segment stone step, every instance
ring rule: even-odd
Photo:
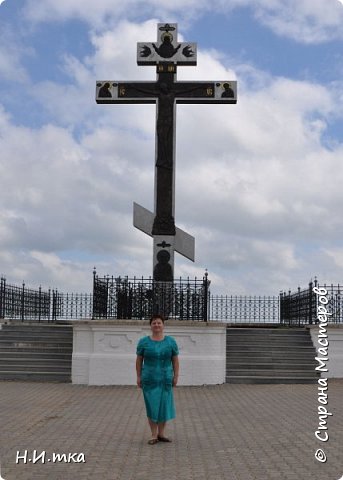
[[[15,339],[4,338],[0,337],[0,351],[4,346],[4,348],[9,347],[23,347],[27,346],[38,347],[42,346],[51,347],[65,347],[72,348],[73,343],[70,339],[56,338],[52,337],[43,339],[39,338],[33,339],[35,338],[21,338],[19,337]]]
[[[59,339],[50,339],[45,341],[41,339],[18,339],[13,341],[5,339],[0,338],[0,351],[3,347],[24,348],[26,347],[39,348],[53,347],[58,348],[60,347],[65,348],[72,348],[72,342],[68,341],[64,341]]]
[[[285,346],[281,348],[269,345],[269,347],[260,347],[257,345],[251,346],[233,345],[226,348],[227,354],[233,353],[237,354],[238,353],[243,356],[247,354],[257,352],[255,353],[268,354],[274,354],[279,352],[285,355],[292,355],[293,352],[298,352],[301,354],[314,354],[316,350],[314,346],[301,346],[303,345],[297,346]]]
[[[0,358],[0,369],[7,365],[9,366],[16,365],[23,365],[25,366],[29,364],[32,365],[42,365],[46,366],[50,365],[53,366],[57,365],[64,366],[70,366],[70,358],[57,358],[53,357],[45,358],[28,356],[22,357],[10,357],[8,356],[4,358]]]
[[[245,353],[254,352],[258,352],[265,353],[267,352],[272,353],[276,352],[291,353],[292,351],[306,353],[306,352],[311,353],[315,352],[315,348],[312,343],[312,345],[299,345],[295,348],[294,345],[289,345],[285,346],[285,345],[278,347],[279,346],[269,345],[268,347],[263,345],[262,346],[256,345],[232,345],[226,346],[226,353],[235,352],[241,352],[243,356]]]
[[[42,371],[52,373],[62,373],[66,374],[71,373],[71,365],[61,364],[57,363],[53,364],[49,363],[50,364],[34,364],[29,362],[25,365],[20,363],[16,364],[12,364],[0,365],[0,374],[5,371],[21,371],[25,372],[29,371],[34,372],[40,372]]]
[[[263,353],[264,352],[270,352],[281,351],[285,353],[294,351],[305,352],[311,352],[315,351],[315,347],[311,344],[307,345],[293,345],[281,346],[270,344],[268,346],[262,345],[262,346],[257,343],[256,344],[247,346],[242,344],[236,345],[234,344],[230,345],[226,345],[226,350],[228,353],[232,351],[233,352],[240,352],[245,353],[256,351]]]
[[[232,332],[231,330],[227,330],[227,338],[239,339],[240,338],[245,339],[250,337],[256,339],[262,339],[264,338],[269,339],[269,338],[276,339],[286,339],[307,338],[309,333],[307,331],[295,333],[291,333],[287,332],[283,333],[277,332],[273,334],[269,333],[258,334],[255,332],[248,331],[244,333],[242,332]]]
[[[316,363],[315,356],[313,355],[305,355],[295,354],[291,356],[287,355],[284,355],[280,352],[276,354],[264,354],[244,355],[230,355],[232,354],[226,356],[226,362],[254,364],[257,363],[269,363],[274,362],[295,364],[300,363]]]
[[[0,353],[7,353],[11,351],[20,353],[21,352],[43,353],[55,353],[68,354],[72,352],[72,347],[68,346],[50,346],[48,347],[43,345],[41,346],[34,346],[30,345],[18,346],[14,347],[13,345],[4,346],[0,346]]]
[[[21,327],[13,328],[5,328],[3,327],[0,331],[0,336],[19,336],[17,335],[26,336],[50,336],[55,335],[60,336],[64,336],[72,338],[73,334],[72,329],[56,329],[51,327],[41,328],[19,328]]]
[[[23,335],[35,334],[36,335],[46,335],[53,334],[64,335],[68,335],[72,336],[74,330],[70,327],[55,327],[51,326],[47,327],[34,326],[26,326],[28,325],[23,326],[3,325],[2,323],[0,330],[0,335],[9,334],[15,334],[19,333]]]
[[[297,342],[306,341],[310,338],[308,334],[300,335],[273,335],[275,336],[267,335],[260,335],[262,336],[256,335],[235,335],[227,334],[226,339],[235,342],[249,342],[247,341],[254,342],[271,342],[269,341],[276,342],[282,342],[286,343],[291,342]]]
[[[313,343],[309,341],[295,342],[260,342],[256,341],[252,342],[251,341],[247,342],[236,342],[228,341],[226,344],[226,349],[237,349],[239,348],[244,349],[248,349],[257,348],[261,350],[263,349],[267,349],[271,348],[276,349],[284,349],[306,347],[311,348],[313,347]]]
[[[287,359],[294,360],[292,359],[310,358],[314,360],[316,356],[316,352],[315,349],[312,350],[301,351],[297,350],[290,350],[286,351],[282,350],[265,350],[261,351],[255,350],[246,351],[238,350],[226,350],[226,359],[235,359],[239,358],[246,359],[250,361],[255,358],[259,359],[264,358],[276,359],[278,358],[283,359]]]
[[[71,382],[71,367],[73,343],[73,333],[72,328],[65,325],[15,324],[1,324],[0,335],[0,380],[20,380],[41,381],[64,382]]]
[[[306,369],[314,371],[318,365],[317,363],[292,362],[268,361],[259,361],[252,363],[245,363],[241,362],[237,363],[231,362],[226,362],[226,370],[233,369],[241,369],[241,368],[245,369],[254,370],[260,368],[267,368],[274,369],[272,368],[284,369],[288,369],[290,370],[300,368]]]
[[[234,343],[256,343],[267,344],[271,342],[278,344],[291,344],[289,343],[296,344],[304,342],[308,343],[310,337],[306,336],[297,337],[283,336],[276,336],[273,338],[266,336],[261,337],[248,335],[244,336],[238,335],[240,336],[227,336],[227,342]]]
[[[72,355],[72,351],[73,350],[69,349],[65,352],[57,351],[31,351],[31,348],[27,351],[20,350],[18,351],[14,351],[10,348],[5,350],[0,351],[0,361],[3,359],[8,359],[10,360],[14,358],[23,359],[28,359],[33,358],[31,359],[39,358],[43,360],[46,359],[64,359],[67,361],[71,361]]]
[[[245,339],[249,338],[262,340],[265,339],[274,339],[272,340],[281,339],[288,339],[293,340],[300,339],[304,339],[308,338],[308,332],[302,332],[295,334],[284,333],[284,334],[277,333],[273,334],[259,334],[248,332],[244,334],[240,332],[238,333],[234,333],[227,329],[227,338],[231,338],[235,340],[241,339]]]
[[[269,369],[296,370],[300,369],[314,371],[316,366],[319,365],[314,362],[308,363],[293,363],[269,362],[265,363],[261,362],[251,363],[242,363],[244,362],[237,363],[231,362],[227,364],[227,371],[234,369],[234,370],[245,369],[249,370],[262,369]]]
[[[72,326],[63,324],[59,325],[55,324],[29,323],[31,324],[24,323],[18,322],[20,323],[0,323],[0,331],[20,331],[18,330],[25,331],[46,331],[51,330],[63,332],[63,331],[68,332],[72,332]]]
[[[292,376],[296,377],[300,375],[308,377],[317,377],[319,373],[312,369],[281,369],[276,367],[270,369],[262,368],[256,368],[252,373],[251,369],[235,369],[231,368],[227,370],[227,376],[248,375],[254,375],[261,376],[259,375],[277,376],[292,377]]]
[[[242,358],[246,357],[250,358],[255,356],[259,357],[261,356],[270,357],[279,356],[283,358],[286,357],[293,358],[293,356],[298,357],[316,356],[316,349],[313,347],[308,348],[300,347],[292,349],[290,348],[286,349],[264,348],[260,350],[256,346],[253,350],[253,348],[245,350],[241,348],[226,348],[226,357],[237,357],[241,356]]]
[[[4,331],[6,332],[0,330],[0,338],[6,340],[11,339],[15,340],[20,339],[29,339],[27,340],[34,339],[38,340],[41,339],[52,339],[56,338],[61,339],[64,341],[73,341],[73,335],[68,332],[62,332],[60,333],[55,331],[43,332],[22,332]]]
[[[279,351],[269,352],[265,351],[263,352],[227,352],[226,357],[227,361],[240,361],[251,363],[258,361],[288,361],[292,363],[297,362],[307,359],[314,362],[316,357],[316,352],[299,352],[295,351],[290,353],[288,352]]]
[[[256,329],[248,328],[244,329],[240,328],[240,329],[227,328],[227,335],[233,337],[247,337],[252,336],[256,338],[271,337],[269,338],[284,337],[294,337],[292,338],[308,336],[310,330],[301,328],[302,329],[282,329],[284,330],[279,329],[267,330],[262,328]]]
[[[249,365],[245,364],[236,364],[226,363],[226,370],[235,369],[235,370],[239,369],[243,369],[250,370],[250,372],[254,372],[257,368],[273,369],[292,370],[300,368],[315,372],[317,365],[310,364],[296,363],[285,363],[283,364],[278,362],[268,363],[259,362],[259,363]],[[271,367],[267,367],[268,364]]]
[[[276,329],[228,328],[226,341],[226,382],[231,383],[316,383],[320,375],[314,368],[318,365],[315,360],[316,354],[309,331],[302,328],[294,329]]]
[[[251,376],[247,376],[241,375],[243,376],[237,376],[233,377],[229,376],[226,377],[226,383],[239,384],[317,384],[318,380],[314,378],[300,377],[292,377],[294,378],[278,376],[280,377],[264,376],[259,377]]]
[[[298,335],[308,331],[306,328],[301,328],[293,327],[291,328],[287,327],[283,327],[277,326],[273,328],[268,328],[257,326],[259,327],[232,327],[228,326],[227,329],[228,332],[247,334],[252,333],[258,335],[264,335],[267,333],[272,335],[277,334],[281,335],[286,334]]]
[[[313,345],[312,339],[294,340],[295,341],[289,340],[284,341],[280,340],[265,340],[264,337],[260,339],[251,339],[251,337],[247,337],[246,339],[242,341],[240,340],[236,341],[232,339],[227,339],[226,344],[228,346],[256,346],[256,345],[260,348],[279,348],[283,346],[288,347],[292,346],[296,347],[301,346],[309,346]]]
[[[0,380],[24,380],[31,381],[48,382],[71,383],[71,374],[62,372],[62,373],[58,372],[42,371],[36,372],[19,370],[15,371],[5,371],[0,371]]]

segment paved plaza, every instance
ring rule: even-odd
[[[334,415],[327,420],[329,440],[323,443],[314,436],[318,426],[318,385],[226,385],[193,387],[176,387],[175,392],[177,418],[171,422],[166,432],[174,442],[148,445],[149,433],[141,390],[136,387],[114,386],[91,387],[68,384],[19,382],[0,382],[0,425],[1,433],[0,456],[2,477],[6,480],[187,480],[261,480],[284,479],[339,480],[343,474],[343,380],[331,380],[329,384],[327,409]],[[320,463],[314,456],[319,447],[323,449],[327,457],[326,463]],[[69,463],[56,460],[56,454],[66,454],[66,461],[70,452]],[[22,457],[16,465],[17,453]]]

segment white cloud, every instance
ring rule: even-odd
[[[236,8],[251,7],[257,20],[281,36],[285,36],[304,43],[319,43],[342,37],[342,28],[343,14],[342,7],[338,1],[310,0],[214,0],[210,3],[203,0],[175,0],[171,2],[162,2],[158,0],[147,0],[143,3],[139,0],[127,0],[123,2],[116,0],[99,0],[95,2],[91,0],[46,0],[42,3],[38,0],[27,0],[25,11],[28,18],[34,22],[63,20],[74,18],[79,18],[89,23],[94,27],[102,28],[106,25],[115,25],[119,19],[124,17],[137,20],[145,16],[150,15],[170,21],[176,18],[186,26],[197,15],[206,15],[209,11],[226,14]]]
[[[318,85],[284,79],[273,79],[266,87],[257,92],[242,91],[237,106],[228,106],[216,108],[193,106],[179,112],[177,174],[178,205],[186,221],[201,221],[203,211],[212,210],[208,220],[212,226],[219,225],[222,232],[231,229],[245,235],[259,232],[278,237],[286,235],[293,238],[310,234],[318,238],[322,233],[316,226],[320,222],[327,232],[340,228],[336,217],[328,213],[335,209],[335,201],[340,201],[340,193],[342,146],[330,153],[322,144],[322,133],[326,125],[326,116],[330,116],[335,109],[334,99],[328,90]],[[196,144],[190,139],[197,138]]]
[[[140,197],[137,181],[141,181],[146,191],[153,186],[152,171],[148,179],[146,172],[141,173],[136,160],[138,151],[143,145],[136,140],[134,134],[124,134],[108,127],[95,128],[92,132],[76,140],[69,129],[48,125],[36,129],[13,125],[9,116],[0,107],[0,148],[2,152],[0,166],[0,249],[8,255],[2,259],[2,271],[12,277],[32,283],[32,278],[40,283],[42,278],[51,285],[73,290],[79,281],[80,287],[89,281],[94,263],[113,274],[113,267],[131,274],[133,267],[127,268],[130,260],[138,256],[148,258],[148,239],[142,238],[138,232],[132,232],[132,191]],[[74,267],[75,276],[68,275]],[[150,272],[150,266],[148,261],[146,271]],[[144,259],[139,264],[144,267]]]
[[[257,2],[256,17],[262,23],[270,28],[276,33],[280,35],[292,38],[299,42],[308,43],[319,43],[342,37],[342,30],[343,12],[341,7],[338,2],[333,1],[313,0],[262,0]]]
[[[99,0],[96,2],[89,0],[61,0],[57,3],[52,0],[45,0],[44,4],[36,0],[27,0],[25,11],[29,19],[38,22],[40,21],[63,20],[71,18],[80,18],[94,25],[102,25],[124,16],[131,19],[136,19],[146,15],[153,15],[157,16],[183,14],[183,16],[189,17],[199,10],[207,10],[209,7],[208,3],[203,0],[175,0],[172,2],[162,2],[158,0],[147,0],[143,2],[139,0],[125,0],[125,2],[117,0]],[[214,6],[221,3],[228,4],[219,0]]]
[[[343,265],[343,249],[342,247],[339,247],[335,248],[324,248],[322,249],[324,254],[328,256],[332,263],[337,267],[341,269],[342,269]]]
[[[33,55],[33,50],[20,44],[14,32],[4,23],[2,26],[0,33],[0,79],[3,81],[12,81],[20,84],[26,82],[28,79],[28,75],[25,68],[23,67],[21,62],[23,55]]]

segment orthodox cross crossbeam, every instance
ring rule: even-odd
[[[114,81],[110,80],[97,81],[96,88],[96,101],[101,104],[134,103],[153,103],[157,104],[156,127],[155,179],[155,209],[153,213],[134,203],[134,226],[153,237],[154,241],[153,258],[153,276],[156,281],[172,281],[174,273],[174,250],[194,261],[194,238],[175,226],[174,214],[175,208],[175,146],[176,104],[226,103],[233,104],[237,102],[237,86],[235,81],[176,82],[177,65],[196,65],[196,43],[177,43],[177,24],[158,24],[158,41],[154,43],[138,43],[137,50],[137,64],[142,65],[157,65],[157,82]]]

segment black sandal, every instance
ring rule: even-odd
[[[158,441],[165,442],[172,442],[172,440],[166,437],[161,437],[163,436],[158,435]]]
[[[157,438],[153,438],[151,439],[147,442],[149,445],[153,445],[157,443],[158,443],[159,439]]]

